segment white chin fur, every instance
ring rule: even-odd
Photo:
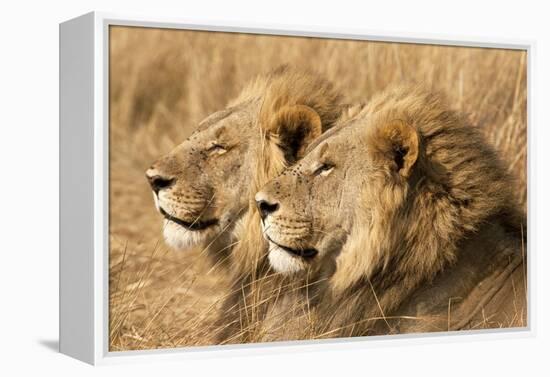
[[[173,222],[165,219],[164,230],[163,232],[165,241],[170,247],[176,250],[183,250],[207,244],[208,236],[211,232],[211,230],[194,231],[188,230]]]
[[[156,211],[160,211],[160,206],[158,197],[156,193],[154,192],[152,192],[154,200],[155,208],[158,210]]]
[[[291,255],[287,252],[276,245],[270,242],[270,251],[268,257],[270,264],[275,271],[286,274],[290,274],[299,272],[306,269],[305,262],[298,258]]]

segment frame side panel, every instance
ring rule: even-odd
[[[60,25],[59,87],[60,97],[60,216],[60,327],[60,352],[89,363],[94,363],[94,253],[93,225],[94,173],[93,158],[94,128],[94,14],[87,14]]]

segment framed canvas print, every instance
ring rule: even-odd
[[[130,17],[91,13],[60,24],[60,351],[92,364],[148,358],[207,356],[375,346],[381,343],[435,341],[531,335],[533,330],[528,217],[528,127],[531,42],[437,39],[413,35],[393,35],[344,30],[291,29],[266,25],[207,25],[196,22]]]

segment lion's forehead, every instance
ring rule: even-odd
[[[241,131],[241,128],[251,124],[255,116],[257,117],[257,111],[254,111],[254,103],[250,101],[229,107],[223,110],[218,111],[208,116],[200,122],[199,126],[195,130],[192,135],[196,136],[207,131],[213,131],[215,128],[227,125],[234,126],[237,128],[236,132]]]
[[[241,166],[249,164],[251,145],[255,140],[253,126],[253,112],[249,107],[241,105],[232,107],[212,115],[200,124],[199,128],[169,154],[169,158],[165,158],[162,162],[166,167],[168,162],[174,165],[171,170],[180,177],[180,181],[189,184],[193,183],[199,185],[203,184],[212,185],[216,188],[223,187],[225,178],[230,179],[232,183],[238,182],[243,184],[247,181],[241,175],[247,172]],[[183,185],[177,185],[178,188],[183,189]]]
[[[360,130],[357,124],[349,124],[348,126],[337,129],[331,129],[314,141],[314,145],[311,145],[303,159],[299,161],[296,165],[288,169],[288,173],[298,174],[302,174],[316,168],[320,164],[334,162],[335,159],[339,161],[347,160],[351,152],[361,148],[361,143]]]
[[[234,109],[228,108],[230,109],[226,109],[213,113],[208,116],[202,121],[200,123],[197,129],[198,130],[206,129],[228,117],[234,113]]]
[[[341,132],[345,126],[346,125],[339,125],[341,126],[334,127],[328,130],[321,135],[317,138],[307,147],[306,152],[306,156],[310,154],[312,151],[316,150],[317,147],[327,140],[333,137]]]
[[[343,146],[356,144],[361,141],[360,135],[365,123],[365,119],[354,119],[329,130],[324,133],[312,142],[306,150],[306,157],[313,155],[323,146],[323,144]]]

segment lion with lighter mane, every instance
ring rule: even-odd
[[[299,276],[321,268],[325,271],[326,281],[318,296],[310,303],[316,307],[317,337],[350,336],[503,327],[526,326],[525,242],[524,219],[513,194],[514,185],[495,152],[461,113],[452,110],[441,96],[416,86],[402,86],[388,90],[373,98],[365,108],[341,126],[331,129],[310,145],[304,157],[256,194],[266,240],[270,243],[269,260],[274,269],[290,276]]]
[[[318,75],[283,66],[257,78],[247,85],[238,97],[224,109],[209,116],[200,123],[196,131],[172,151],[154,163],[146,173],[152,189],[157,209],[165,217],[163,230],[165,241],[175,249],[182,250],[197,247],[204,248],[212,258],[214,265],[229,267],[233,276],[232,291],[223,306],[219,322],[211,332],[218,332],[217,341],[239,341],[238,333],[251,332],[249,323],[257,323],[266,302],[256,305],[257,296],[248,297],[249,293],[257,291],[256,282],[260,278],[267,284],[270,272],[265,253],[266,242],[263,238],[259,218],[255,209],[254,194],[263,185],[302,157],[305,147],[354,107],[342,104],[342,96],[334,89],[332,84]],[[270,296],[275,286],[261,290]]]
[[[238,221],[245,217],[251,197],[260,185],[300,158],[306,146],[334,123],[341,113],[341,96],[333,89],[331,84],[315,75],[283,66],[266,75],[260,76],[247,85],[238,97],[224,109],[209,116],[201,122],[191,136],[172,151],[158,160],[148,169],[146,174],[152,188],[156,206],[165,219],[163,231],[166,242],[176,250],[185,250],[197,246],[207,248],[216,263],[226,262],[233,231]]]

